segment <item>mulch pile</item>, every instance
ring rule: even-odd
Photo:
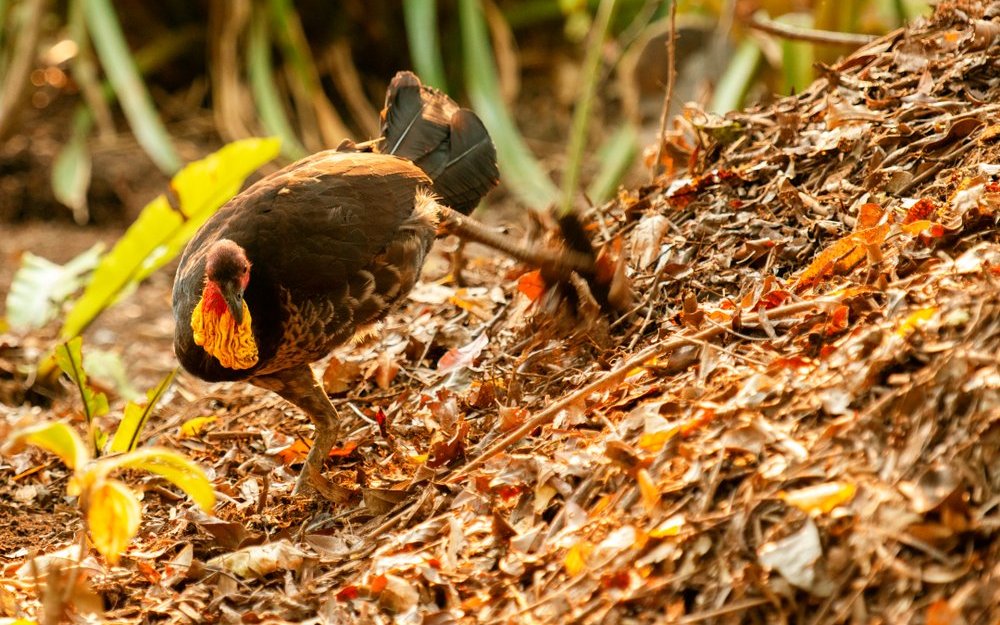
[[[341,350],[325,366],[325,382],[345,422],[328,496],[342,503],[302,501],[289,493],[309,429],[304,419],[274,397],[247,388],[208,387],[184,377],[147,437],[182,450],[210,470],[223,497],[212,519],[155,481],[146,481],[145,517],[139,537],[118,568],[88,559],[87,576],[111,618],[129,622],[506,623],[1000,623],[1000,244],[996,232],[1000,202],[1000,18],[1000,5],[940,3],[933,18],[878,40],[831,68],[805,92],[764,108],[715,117],[690,106],[673,124],[663,158],[665,177],[584,215],[595,239],[625,258],[633,297],[625,315],[582,306],[573,324],[515,268],[496,260],[470,268],[468,289],[427,281],[373,343]],[[26,452],[3,466],[4,517],[66,516],[65,469],[39,453]],[[34,604],[34,592],[18,573],[30,550],[4,544],[6,578],[0,582],[0,609],[11,615]],[[60,520],[50,550],[72,546],[77,526]],[[179,425],[206,414],[217,418],[198,433],[180,434]],[[45,462],[49,465],[15,481],[13,475]]]

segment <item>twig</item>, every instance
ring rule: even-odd
[[[681,617],[677,622],[683,624],[694,623],[709,620],[715,621],[719,617],[738,612],[744,612],[749,609],[770,603],[769,599],[761,598],[756,598],[737,601],[719,608]]]
[[[690,335],[671,338],[656,343],[644,349],[597,379],[553,404],[495,443],[458,470],[459,471],[445,481],[455,483],[486,463],[491,458],[500,453],[510,445],[520,440],[531,431],[552,421],[559,412],[593,394],[622,381],[629,372],[653,359],[694,341],[703,341],[724,333],[724,326],[713,326]],[[779,319],[818,307],[838,305],[841,301],[835,297],[798,302],[770,310],[767,319]],[[747,315],[743,322],[748,325],[758,323],[760,318],[759,314]]]
[[[874,36],[854,33],[845,33],[807,28],[795,26],[774,21],[766,17],[754,15],[746,21],[751,28],[786,39],[847,47],[856,47],[865,45],[878,38]]]
[[[666,126],[670,107],[673,97],[673,93],[676,77],[676,61],[675,57],[676,45],[676,16],[677,0],[672,0],[671,5],[669,32],[669,39],[667,43],[668,65],[668,76],[665,96],[661,113],[658,137],[658,146],[656,160],[652,168],[653,180],[663,172],[661,159],[665,143]]]

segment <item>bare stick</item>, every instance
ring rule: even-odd
[[[658,138],[658,148],[655,162],[652,169],[653,180],[663,172],[661,157],[666,141],[665,137],[667,121],[670,107],[672,101],[674,86],[676,78],[676,61],[675,57],[676,47],[676,16],[677,0],[671,0],[671,7],[669,31],[669,39],[667,43],[668,63],[668,76],[665,96],[661,113]]]
[[[573,271],[587,275],[593,274],[594,269],[593,261],[584,255],[572,250],[563,250],[557,253],[540,247],[525,247],[508,237],[490,230],[478,222],[452,209],[439,205],[439,226],[447,233],[454,234],[463,239],[485,245],[525,263],[543,270],[543,272],[563,280],[568,279]]]
[[[630,371],[657,357],[695,341],[705,341],[725,332],[725,327],[720,325],[710,327],[693,334],[667,339],[654,344],[642,350],[599,378],[551,405],[526,422],[521,426],[493,444],[464,466],[454,475],[448,478],[447,482],[454,483],[464,477],[512,444],[520,440],[531,431],[552,421],[559,412],[593,394],[622,381]],[[798,302],[769,310],[765,319],[774,320],[789,317],[804,311],[819,307],[827,307],[839,304],[840,300],[833,298],[820,299]],[[760,315],[755,313],[745,316],[742,324],[751,325],[760,322]]]
[[[785,39],[848,47],[858,47],[869,43],[878,37],[854,33],[844,33],[799,27],[774,21],[762,16],[755,16],[749,18],[747,23],[751,28],[777,36]]]

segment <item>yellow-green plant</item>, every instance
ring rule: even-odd
[[[108,436],[96,422],[96,418],[108,413],[109,405],[105,394],[91,388],[88,382],[88,376],[84,368],[82,349],[82,337],[77,337],[59,346],[55,352],[56,364],[70,379],[80,394],[83,413],[87,423],[95,456],[100,456],[108,440]],[[122,418],[108,447],[109,452],[127,452],[136,449],[141,432],[154,408],[176,376],[176,368],[146,393],[147,400],[143,405],[130,400],[126,403]]]
[[[78,497],[78,505],[94,547],[112,564],[116,564],[136,533],[141,521],[141,505],[134,491],[125,483],[112,477],[113,473],[127,469],[143,470],[163,477],[182,490],[205,511],[211,511],[215,503],[215,494],[211,484],[203,470],[183,455],[165,448],[151,447],[95,459],[91,448],[73,428],[63,422],[42,424],[24,429],[12,435],[8,448],[13,450],[27,444],[34,445],[55,454],[74,472],[67,486],[67,495]]]
[[[211,511],[215,501],[214,491],[204,472],[195,464],[177,452],[157,447],[136,449],[140,433],[150,414],[174,378],[176,371],[171,372],[157,385],[148,392],[146,405],[127,401],[122,419],[109,445],[110,452],[121,452],[116,455],[99,457],[109,436],[96,425],[95,419],[108,412],[108,401],[105,395],[90,388],[86,372],[83,367],[82,338],[77,337],[58,347],[55,354],[57,364],[69,377],[78,389],[89,432],[90,445],[75,430],[65,423],[47,423],[27,428],[11,435],[8,448],[17,448],[25,444],[33,444],[57,455],[74,473],[67,487],[67,494],[79,497],[79,506],[94,546],[112,564],[116,563],[138,529],[141,518],[140,504],[134,493],[125,483],[111,477],[112,472],[124,469],[140,469],[162,476],[180,488],[206,511]]]

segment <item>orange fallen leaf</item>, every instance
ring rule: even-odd
[[[384,590],[387,585],[388,581],[385,575],[377,575],[371,579],[369,586],[370,591],[374,594],[380,593]]]
[[[854,231],[859,232],[877,226],[884,216],[884,212],[878,204],[874,203],[867,203],[860,206],[858,218],[855,225]]]
[[[641,498],[647,513],[651,513],[659,506],[660,500],[660,493],[650,474],[644,467],[636,471],[636,479],[640,490]]]
[[[358,443],[355,441],[347,441],[341,446],[332,448],[329,453],[329,457],[345,457],[350,455],[358,447]]]
[[[845,274],[853,269],[867,257],[869,247],[879,247],[883,243],[890,228],[889,223],[876,226],[855,232],[839,239],[820,253],[817,257],[803,272],[796,281],[795,290],[799,292],[817,284],[824,279],[835,274]]]
[[[942,599],[938,599],[928,606],[926,617],[926,625],[950,625],[959,621],[960,616],[951,606],[947,600]]]
[[[336,593],[336,599],[340,601],[347,601],[352,600],[358,598],[359,592],[357,586],[351,585],[345,587]]]
[[[518,291],[525,295],[530,300],[533,302],[537,301],[546,290],[546,285],[541,275],[541,270],[536,270],[522,275],[518,280]]]
[[[310,446],[303,440],[297,439],[288,447],[278,452],[277,456],[285,466],[304,461],[310,450]]]
[[[824,328],[824,335],[828,337],[841,333],[849,327],[849,314],[850,310],[848,306],[844,305],[838,305],[831,314]]]
[[[922,235],[932,237],[940,237],[944,235],[945,231],[944,226],[935,222],[927,220],[919,220],[900,226],[905,233],[913,235]]]

